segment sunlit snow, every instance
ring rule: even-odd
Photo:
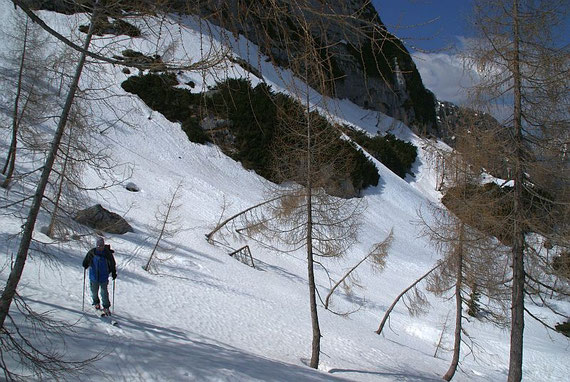
[[[18,291],[36,311],[51,311],[54,318],[73,324],[75,330],[65,341],[70,358],[87,358],[100,351],[107,355],[94,365],[100,372],[85,376],[85,380],[150,381],[438,381],[450,365],[455,303],[430,296],[431,308],[426,315],[411,317],[403,304],[397,306],[381,336],[374,334],[386,310],[399,293],[436,263],[440,256],[420,233],[418,210],[427,211],[428,203],[438,203],[440,196],[435,189],[436,177],[423,141],[400,122],[359,107],[345,100],[326,100],[311,91],[311,101],[316,108],[327,108],[336,120],[354,125],[372,134],[389,132],[418,146],[419,154],[414,178],[401,179],[375,160],[381,178],[378,186],[364,191],[363,199],[367,205],[359,240],[343,259],[324,262],[335,281],[393,229],[394,239],[384,273],[377,273],[365,266],[358,272],[360,285],[350,297],[341,290],[333,297],[333,308],[339,312],[356,311],[346,318],[319,308],[322,337],[319,372],[306,367],[310,355],[311,333],[305,254],[301,251],[285,255],[232,235],[212,246],[204,237],[221,219],[258,203],[266,197],[268,182],[223,154],[216,146],[190,143],[178,124],[173,124],[119,87],[127,77],[119,67],[91,64],[82,81],[87,87],[97,73],[97,84],[115,96],[110,104],[96,106],[93,124],[100,132],[96,144],[111,151],[119,177],[132,172],[132,176],[105,191],[89,193],[87,205],[99,203],[123,216],[135,229],[126,235],[106,235],[106,241],[114,247],[118,270],[113,299],[113,313],[118,325],[113,327],[90,311],[87,293],[84,312],[82,308],[83,270],[80,263],[95,241],[95,236],[40,247],[52,256],[52,262],[45,261],[45,254],[34,254],[27,263]],[[476,344],[472,352],[464,345],[456,381],[505,381],[508,367],[509,332],[474,320],[464,325]],[[565,381],[568,377],[568,340],[559,334],[549,332],[529,317],[525,322],[524,381]],[[275,91],[290,93],[306,87],[288,71],[278,70],[260,58],[256,47],[242,38],[223,38],[216,27],[214,39],[200,39],[199,22],[188,18],[177,45],[177,55],[220,47],[220,41],[230,45],[234,54],[252,62]],[[150,235],[157,207],[166,200],[179,182],[181,186],[178,214],[183,230],[166,243],[173,251],[158,256],[171,258],[157,265],[154,274],[143,270],[156,239]],[[4,267],[0,275],[2,284],[6,280],[11,256],[16,252],[21,221],[8,213],[0,215],[0,245]],[[196,83],[195,91],[205,90],[219,78],[248,76],[254,85],[260,80],[237,65],[231,63],[212,74],[184,72],[179,75],[180,81]],[[115,39],[116,44],[107,49],[119,52],[126,47],[152,53],[156,47],[149,34],[148,40]],[[50,24],[67,34],[78,17],[39,12]],[[244,244],[250,245],[256,268],[251,268],[227,255]],[[331,286],[323,269],[316,267],[317,284],[322,297]],[[47,222],[47,216],[42,214],[36,226],[35,239],[47,245],[51,240],[39,231]],[[1,128],[0,152],[4,161],[11,131]],[[87,186],[99,186],[103,180],[93,171],[87,171],[83,179]],[[1,191],[2,206],[18,199],[19,185],[10,192]],[[4,20],[14,11],[10,1],[0,0],[0,14]],[[433,357],[447,316],[448,331],[443,337],[444,347]],[[128,123],[117,123],[107,130],[104,121],[116,121],[116,112]],[[6,97],[2,97],[2,118],[10,116]],[[537,313],[556,323],[550,312],[536,308]],[[124,188],[130,181],[141,189],[132,193]],[[176,37],[178,30],[174,24],[164,24]],[[42,166],[38,156],[31,167]],[[100,46],[109,43],[109,38],[95,43]]]

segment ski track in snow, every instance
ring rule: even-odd
[[[102,352],[106,355],[94,365],[99,371],[83,380],[144,381],[439,381],[449,366],[452,352],[440,349],[437,359],[433,356],[447,312],[455,308],[451,302],[431,297],[432,309],[426,316],[410,317],[402,303],[396,307],[382,335],[374,334],[386,309],[400,292],[433,265],[439,257],[420,234],[417,212],[438,201],[440,195],[435,190],[435,175],[423,142],[401,123],[360,108],[345,100],[324,100],[313,92],[310,97],[316,108],[328,104],[338,121],[353,124],[372,134],[389,132],[419,147],[414,176],[403,180],[375,161],[381,177],[379,186],[366,190],[363,197],[367,205],[359,241],[342,260],[326,262],[332,277],[337,279],[393,228],[394,240],[384,273],[375,273],[365,266],[357,272],[363,288],[355,288],[353,296],[340,289],[333,298],[332,307],[339,312],[357,311],[347,318],[319,309],[322,337],[320,371],[309,369],[311,331],[304,252],[284,255],[248,241],[257,269],[253,269],[226,255],[247,243],[228,236],[226,244],[209,245],[203,236],[217,224],[223,210],[225,217],[264,200],[268,182],[221,153],[215,146],[190,143],[181,129],[133,97],[124,94],[119,85],[128,77],[118,69],[106,66],[98,72],[104,88],[118,96],[112,106],[128,117],[129,125],[119,124],[101,134],[98,141],[112,152],[116,162],[133,171],[130,181],[142,188],[138,193],[129,192],[120,185],[103,192],[89,194],[90,200],[125,216],[136,232],[105,237],[115,250],[118,269],[114,299],[114,326],[89,311],[89,295],[85,294],[86,312],[82,312],[82,258],[93,242],[67,242],[60,246],[41,246],[55,258],[50,266],[39,254],[29,259],[18,290],[37,311],[51,310],[55,318],[75,324],[74,331],[66,340],[67,352],[78,360]],[[507,379],[509,332],[476,321],[465,325],[478,342],[475,357],[464,348],[455,381],[494,381]],[[549,334],[538,324],[527,319],[525,328],[524,381],[565,381],[568,374],[568,340],[559,335]],[[184,231],[167,241],[175,256],[159,264],[152,274],[143,270],[155,240],[149,233],[157,206],[181,183],[180,209],[176,211],[182,218]],[[279,71],[259,58],[257,48],[242,38],[228,38],[234,52],[258,67],[274,90],[290,93],[288,83],[299,82],[287,71]],[[2,213],[0,217],[0,243],[6,264],[16,249],[20,221]],[[189,19],[179,46],[190,52],[201,49],[196,22]],[[40,12],[59,30],[67,34],[76,17]],[[128,47],[142,51],[154,51],[152,40],[118,41],[115,51]],[[215,77],[184,72],[182,78],[196,82],[196,91],[205,90]],[[219,70],[216,76],[249,76],[254,86],[259,80],[235,64]],[[315,269],[320,295],[326,294],[330,286],[324,271]],[[101,178],[90,170],[83,179],[89,187],[101,184]],[[0,0],[0,16],[6,20],[13,7],[8,0]],[[95,114],[98,121],[113,120],[113,114],[104,106]],[[7,146],[9,131],[0,130],[2,153]],[[51,240],[38,231],[35,238],[48,244]],[[37,227],[46,225],[47,217],[41,214]],[[446,347],[452,346],[451,334],[444,337]],[[206,51],[209,44],[220,44],[218,40],[202,42]],[[16,197],[2,192],[3,202]],[[3,268],[0,281],[4,283],[8,273]],[[89,71],[81,81],[90,83]],[[559,303],[569,311],[568,303]]]

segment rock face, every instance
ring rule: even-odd
[[[504,130],[496,119],[489,114],[481,112],[465,107],[459,106],[447,101],[437,101],[436,114],[439,127],[438,129],[440,133],[438,137],[451,146],[455,148],[455,136],[458,132],[462,132],[471,129],[480,133],[495,131],[498,135],[496,139],[507,140],[509,136],[501,136],[500,133],[505,134]]]
[[[119,234],[123,234],[129,232],[133,232],[133,229],[126,220],[119,215],[105,209],[99,204],[98,204],[83,210],[79,211],[76,215],[74,220],[82,224],[95,229],[110,233]]]
[[[241,0],[213,1],[202,1],[202,16],[236,34],[241,34],[260,47],[261,51],[279,66],[290,69],[316,89],[314,75],[310,70],[305,79],[305,64],[296,62],[303,60],[303,44],[298,42],[307,37],[303,30],[308,24],[315,51],[321,58],[329,86],[329,94],[337,98],[345,98],[364,108],[383,112],[415,128],[417,132],[437,135],[437,125],[435,113],[435,96],[425,88],[418,71],[409,53],[400,40],[387,31],[374,7],[365,0],[331,1],[311,0],[275,0],[280,12],[269,12],[264,1],[252,2]]]
[[[506,158],[510,157],[508,144],[506,147],[503,143],[510,141],[508,130],[503,128],[499,122],[489,114],[474,110],[466,107],[458,106],[450,102],[438,101],[438,105],[436,109],[439,131],[438,137],[452,147],[461,150],[461,144],[457,142],[457,137],[462,136],[464,140],[470,140],[472,145],[478,149],[484,155],[477,155],[477,160],[472,156],[472,165],[476,165],[482,167],[489,173],[499,178],[509,178],[509,169],[511,166]],[[493,146],[492,150],[489,146]]]
[[[327,68],[325,73],[329,96],[345,98],[364,108],[379,111],[404,122],[421,134],[439,136],[435,112],[436,105],[434,95],[424,87],[418,71],[409,53],[400,40],[388,32],[372,4],[366,0],[326,1],[320,0],[260,0],[256,1],[242,0],[203,0],[199,2],[189,2],[185,0],[166,0],[161,7],[167,7],[171,11],[196,14],[226,29],[235,35],[241,34],[260,47],[261,51],[279,66],[290,69],[316,89],[314,73],[306,72],[303,64],[294,64],[306,53],[299,41],[305,37],[308,29],[312,41],[313,61],[321,61],[320,65]],[[68,12],[73,12],[64,0],[25,0],[37,8]],[[78,0],[83,4],[91,4],[93,0]],[[257,66],[250,62],[249,67]]]

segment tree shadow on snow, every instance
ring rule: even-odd
[[[394,380],[403,381],[432,382],[441,381],[441,377],[431,376],[426,375],[414,370],[403,370],[389,369],[386,371],[371,371],[351,369],[330,369],[329,373],[333,374],[337,373],[358,374],[364,374],[377,376],[382,377],[388,377]]]
[[[298,283],[306,283],[306,279],[295,274],[282,267],[276,265],[272,265],[256,258],[254,258],[256,269],[263,271],[270,271],[291,281]]]
[[[107,335],[102,335],[101,331],[85,330],[80,332],[76,331],[73,342],[88,344],[90,349],[95,352],[103,352],[108,355],[96,363],[94,367],[101,371],[101,375],[110,380],[191,380],[195,381],[216,380],[248,381],[253,380],[283,382],[294,380],[311,381],[347,381],[341,377],[331,377],[331,375],[298,365],[290,364],[265,358],[203,336],[175,329],[162,327],[119,315],[114,315],[120,326],[99,326],[107,329]]]

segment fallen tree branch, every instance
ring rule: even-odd
[[[388,309],[385,314],[378,329],[377,328],[376,334],[381,334],[384,326],[389,316],[393,309],[401,298],[410,290],[435,270],[441,266],[444,262],[440,262],[427,272],[408,287],[404,291],[400,293]]]
[[[205,235],[208,242],[210,243],[214,242],[212,238],[214,234],[222,228],[228,223],[238,217],[254,209],[262,206],[266,204],[270,203],[283,197],[284,196],[280,196],[267,200],[255,205],[248,208],[230,217],[217,225],[212,231]]]
[[[387,251],[391,244],[393,239],[393,230],[391,230],[386,239],[382,242],[375,245],[373,249],[361,260],[346,273],[331,289],[327,295],[324,304],[324,308],[328,310],[329,302],[330,298],[338,286],[344,282],[350,274],[354,271],[363,263],[372,256],[377,256],[382,259],[387,255]],[[384,264],[382,260],[382,269]]]
[[[537,321],[545,327],[553,331],[558,332],[555,328],[550,325],[540,318],[533,314],[526,308],[524,308],[524,311],[531,317]]]

